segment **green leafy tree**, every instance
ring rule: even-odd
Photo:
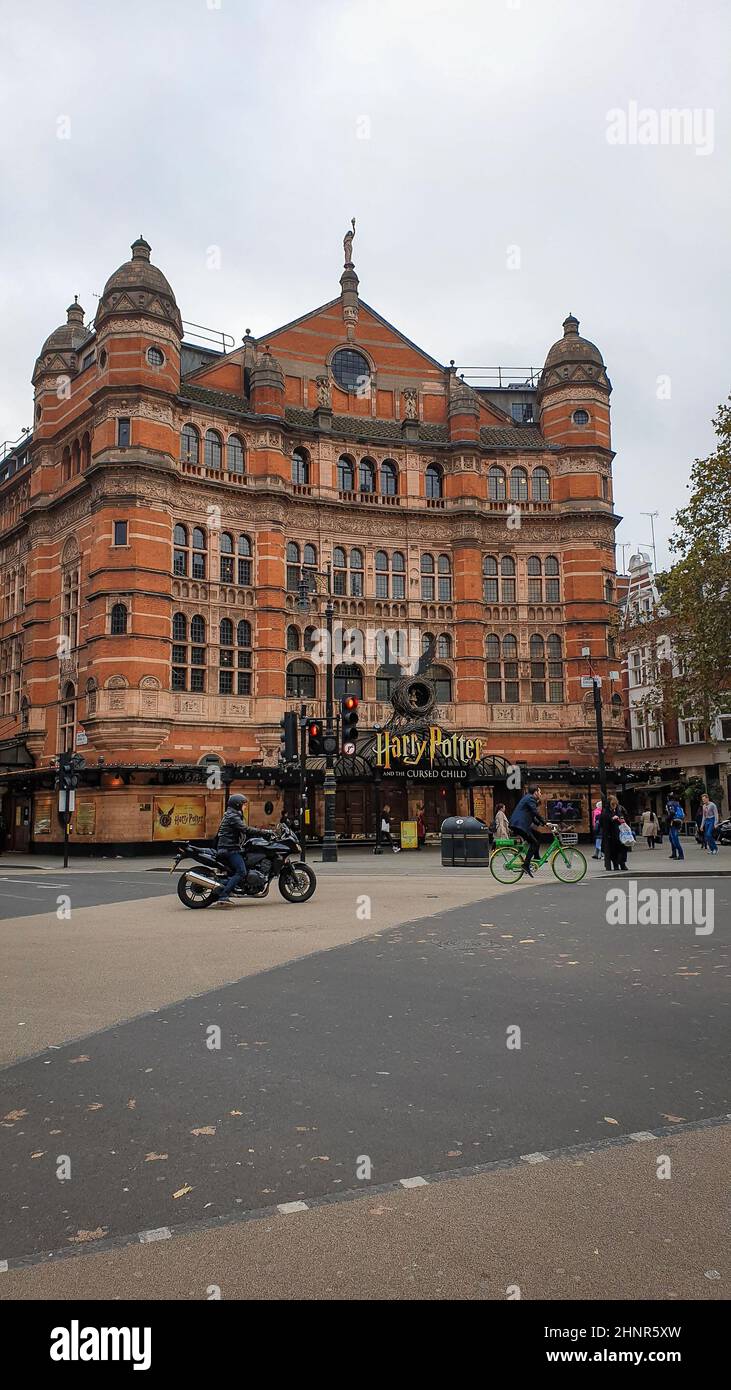
[[[661,679],[663,707],[698,720],[706,731],[715,715],[728,704],[731,693],[731,399],[720,407],[714,421],[718,444],[708,459],[694,461],[688,485],[691,495],[687,505],[676,513],[670,548],[677,558],[669,571],[659,577],[660,600],[671,616],[670,630],[680,673]]]

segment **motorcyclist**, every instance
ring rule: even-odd
[[[248,804],[245,795],[235,792],[229,797],[226,809],[218,830],[217,849],[220,856],[225,859],[232,872],[230,877],[225,882],[217,900],[212,906],[225,908],[235,906],[231,901],[231,896],[235,889],[246,881],[248,874],[246,863],[241,851],[243,845],[251,832],[243,817],[243,809]]]

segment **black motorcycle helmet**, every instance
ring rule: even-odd
[[[247,797],[239,793],[234,793],[228,798],[227,809],[230,809],[240,811],[247,802]]]

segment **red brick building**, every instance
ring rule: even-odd
[[[491,813],[493,793],[505,794],[503,761],[550,778],[549,795],[581,796],[584,822],[597,754],[584,648],[603,677],[614,664],[615,574],[609,379],[600,353],[569,315],[540,372],[474,386],[430,356],[360,298],[349,236],[339,295],[307,314],[227,352],[187,344],[175,295],[142,238],[105,286],[92,327],[76,300],[42,347],[34,368],[35,409],[32,436],[8,451],[0,467],[0,785],[11,844],[40,848],[61,837],[53,789],[53,756],[67,748],[85,756],[71,838],[80,844],[147,844],[158,833],[169,801],[190,794],[199,835],[214,828],[224,793],[200,781],[211,764],[254,796],[254,817],[291,794],[277,768],[281,715],[301,703],[322,714],[326,676],[310,649],[322,615],[298,611],[300,574],[331,569],[337,621],[363,638],[336,672],[337,689],[360,693],[362,730],[387,720],[395,671],[372,634],[399,630],[428,651],[439,726],[479,737],[490,758],[464,787],[438,778],[388,787],[396,822],[424,800],[431,825],[452,809]],[[367,834],[376,816],[369,769],[360,763],[342,771],[337,820],[340,833]],[[609,762],[625,745],[621,700],[604,679]],[[317,769],[312,771],[313,826],[321,817]]]

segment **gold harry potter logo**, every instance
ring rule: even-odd
[[[460,734],[446,735],[439,726],[429,726],[425,731],[393,736],[387,730],[378,733],[375,748],[375,766],[390,770],[393,761],[408,766],[433,765],[437,753],[442,757],[463,764],[479,761],[482,755],[482,739],[470,738]]]

